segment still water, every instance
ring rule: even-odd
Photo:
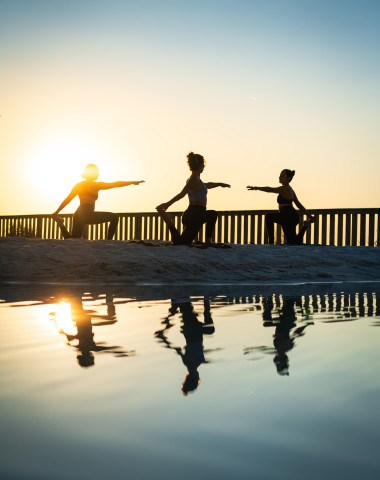
[[[40,480],[125,478],[152,479],[337,479],[378,478],[380,473],[378,449],[380,438],[379,400],[380,330],[380,285],[280,287],[186,287],[168,288],[149,286],[131,289],[119,287],[47,286],[43,287],[9,286],[0,289],[0,426],[0,476],[3,480],[30,479]]]

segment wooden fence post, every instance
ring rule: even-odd
[[[142,218],[141,216],[137,216],[136,215],[135,220],[134,239],[139,239],[140,241],[142,234]]]
[[[42,217],[38,217],[37,220],[37,224],[36,237],[38,238],[42,238],[42,233],[43,219]]]

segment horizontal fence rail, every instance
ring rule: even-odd
[[[308,211],[316,217],[316,222],[311,225],[304,236],[304,243],[343,246],[379,246],[380,234],[379,224],[380,208],[367,208],[365,209],[317,209]],[[264,244],[268,242],[265,226],[265,215],[275,210],[250,210],[248,211],[219,211],[213,239],[216,242],[247,244]],[[154,240],[171,240],[168,228],[156,211],[147,213],[118,213],[120,219],[114,240],[129,240],[133,239]],[[56,222],[48,215],[16,215],[12,216],[0,216],[0,237],[18,236],[48,239],[63,239],[60,230]],[[88,225],[85,237],[92,240],[106,238],[108,224]],[[176,227],[181,230],[181,212],[170,212]],[[72,225],[73,214],[62,214],[66,227],[70,232]],[[281,227],[275,229],[275,243],[284,243],[284,238]],[[204,240],[205,231],[204,226],[199,235],[198,240]],[[300,225],[307,218],[300,213]]]

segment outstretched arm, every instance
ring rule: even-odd
[[[133,185],[138,185],[145,182],[144,180],[140,181],[120,181],[107,183],[105,182],[98,182],[98,186],[99,190],[105,190],[114,188],[118,188]]]
[[[215,187],[230,188],[231,186],[231,185],[224,183],[206,182],[208,183],[205,183],[206,188],[208,189],[217,188]]]
[[[66,207],[75,197],[78,194],[76,186],[75,186],[70,193],[61,204],[58,208],[52,215],[58,215],[60,211]]]
[[[281,193],[281,191],[282,187],[273,187],[275,188],[270,187],[266,187],[250,186],[245,187],[249,190],[261,191],[271,193]]]

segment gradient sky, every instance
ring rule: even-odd
[[[80,178],[80,174],[87,163],[97,163],[102,181],[146,179],[146,184],[101,193],[96,209],[118,211],[153,211],[156,205],[168,200],[180,191],[189,175],[185,155],[190,151],[203,154],[208,162],[202,179],[231,183],[232,189],[217,189],[209,192],[209,208],[223,210],[276,208],[275,195],[245,190],[246,184],[278,186],[278,173],[284,168],[296,169],[293,186],[301,202],[309,208],[379,207],[380,149],[380,6],[379,0],[172,0],[0,0],[0,214],[52,213]],[[183,210],[188,202],[184,199],[171,207],[172,211]],[[75,200],[62,212],[73,212],[79,203]]]

